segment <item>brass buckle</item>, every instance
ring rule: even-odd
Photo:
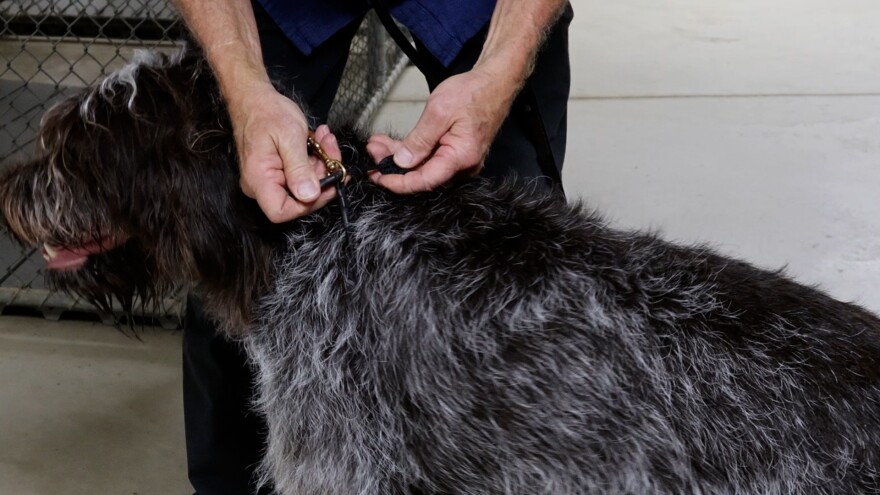
[[[340,177],[335,182],[342,183],[347,179],[347,171],[344,165],[339,160],[331,159],[316,140],[311,132],[307,141],[307,145],[310,152],[322,160],[325,166],[327,177],[336,176]]]
[[[349,204],[346,191],[345,182],[348,174],[344,165],[338,160],[333,159],[328,156],[314,137],[314,133],[310,132],[307,141],[307,147],[310,153],[316,156],[323,161],[326,171],[326,176],[320,182],[321,189],[331,186],[335,186],[339,203],[343,226],[347,236],[350,227],[349,214]]]

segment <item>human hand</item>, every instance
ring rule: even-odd
[[[280,94],[269,83],[240,93],[243,99],[230,102],[229,107],[239,154],[241,175],[240,184],[243,192],[248,196],[255,199],[269,220],[276,223],[286,222],[305,215],[322,207],[333,198],[335,193],[333,187],[322,192],[319,187],[319,179],[325,175],[324,163],[308,155],[307,146],[308,128],[304,114],[294,102]],[[341,157],[336,140],[327,126],[320,126],[316,131],[315,138],[330,156],[337,159]]]
[[[413,171],[403,175],[383,175],[377,172],[371,174],[371,180],[394,192],[405,194],[433,189],[447,182],[455,176],[462,174],[472,175],[479,172],[492,142],[506,117],[518,87],[500,82],[491,71],[479,67],[467,72],[453,76],[441,83],[429,97],[424,110],[417,124],[402,141],[383,135],[375,135],[370,138],[367,149],[376,161],[393,154],[396,165]]]

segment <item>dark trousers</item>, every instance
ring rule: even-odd
[[[189,478],[198,495],[249,495],[255,493],[253,478],[254,468],[262,453],[265,426],[260,417],[250,411],[250,399],[253,395],[254,375],[241,348],[218,334],[196,298],[191,297],[188,302],[183,343],[184,409]],[[338,87],[347,58],[350,42],[357,28],[356,23],[348,27],[306,56],[294,47],[258,4],[254,3],[265,63],[272,79],[295,89],[296,94],[315,124],[325,121]],[[530,83],[535,92],[536,114],[542,121],[556,166],[561,170],[566,140],[566,112],[570,81],[568,50],[568,27],[572,15],[570,6],[552,32],[538,58]],[[520,177],[537,177],[542,175],[534,145],[530,140],[521,116],[512,114],[504,123],[490,151],[483,174],[489,177],[502,177],[514,174]],[[468,43],[449,69],[451,74],[470,70],[479,55],[484,37],[484,31]],[[260,495],[272,493],[268,488],[261,491]]]

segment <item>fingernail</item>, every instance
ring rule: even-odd
[[[403,167],[410,167],[413,159],[412,153],[405,147],[401,147],[394,155],[394,160],[397,165]]]
[[[309,200],[313,198],[319,194],[318,186],[311,181],[303,181],[298,184],[296,190],[297,195],[298,199],[303,200]]]

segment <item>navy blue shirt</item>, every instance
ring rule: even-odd
[[[402,24],[425,45],[427,49],[445,65],[449,65],[467,41],[489,22],[496,0],[401,0],[389,2],[391,15]],[[370,9],[371,0],[259,0],[281,29],[300,51],[307,55],[317,46],[354,20],[359,19]]]

